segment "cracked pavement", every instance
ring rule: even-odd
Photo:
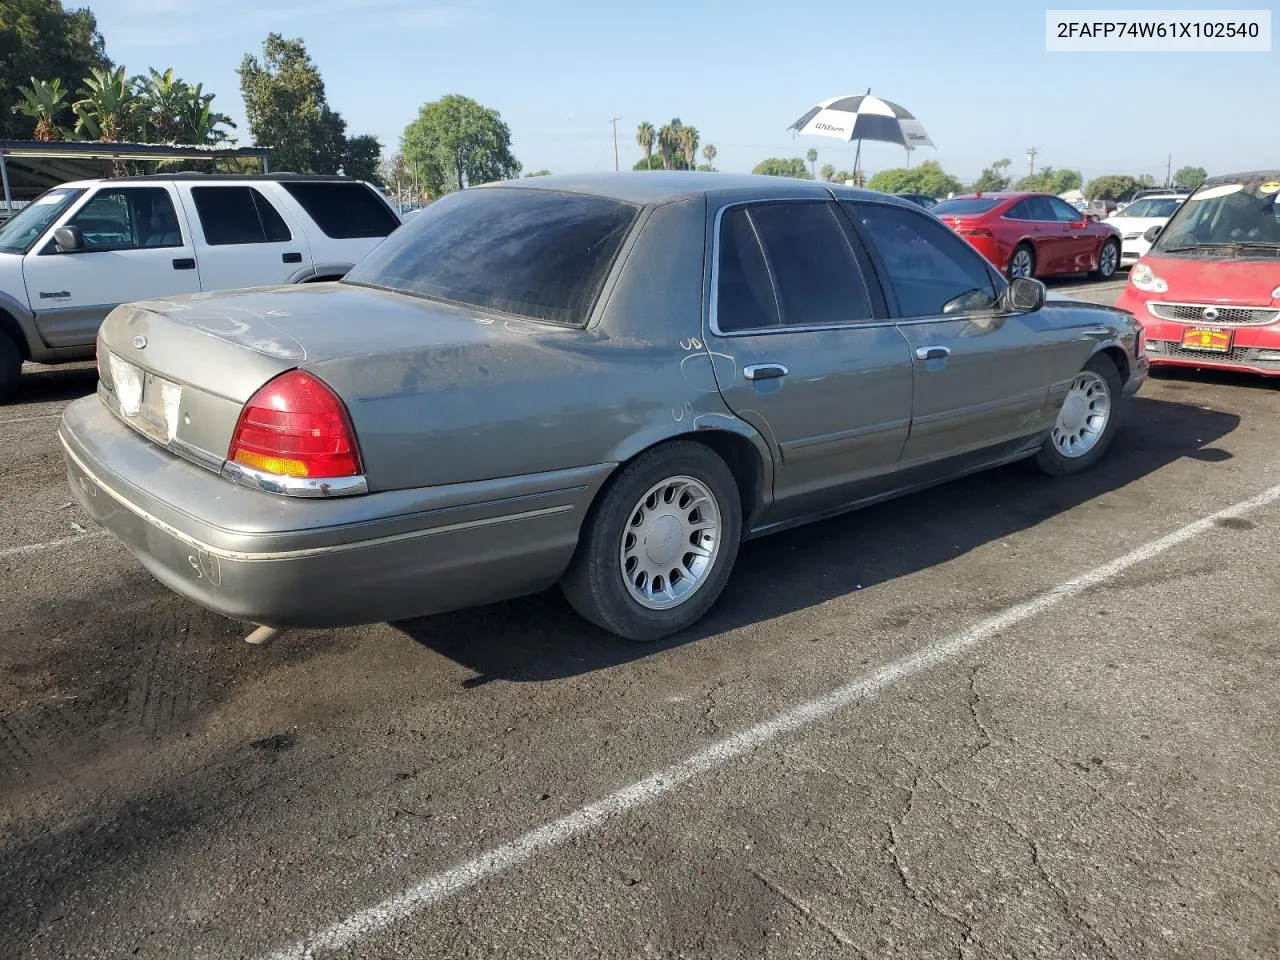
[[[575,810],[713,743],[1279,482],[1280,387],[1247,378],[1182,374],[1152,381],[1132,406],[1110,457],[1088,477],[1056,483],[1012,467],[745,546],[725,598],[694,634],[639,648],[584,626],[555,594],[410,623],[286,636],[265,650],[240,643],[243,630],[167,594],[108,538],[0,558],[0,957],[257,957]],[[1274,562],[1280,505],[1220,525],[931,669],[718,768],[330,954],[346,958],[1029,958],[1263,960],[1280,945],[1280,638],[1280,575]],[[7,547],[77,535],[49,419],[0,425],[6,450],[0,538]],[[93,386],[87,373],[42,373],[6,417],[46,416]],[[1057,285],[1111,303],[1115,290]]]

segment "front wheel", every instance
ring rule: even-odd
[[[1055,424],[1035,458],[1035,464],[1044,472],[1054,477],[1077,474],[1089,469],[1102,457],[1111,443],[1118,424],[1123,388],[1115,363],[1105,355],[1096,353],[1073,380],[1061,407]]]
[[[632,641],[653,641],[687,628],[701,618],[720,596],[736,559],[741,533],[741,504],[735,479],[724,461],[702,443],[678,441],[650,450],[625,467],[595,504],[580,533],[578,549],[561,583],[562,592],[581,616],[608,631]]]
[[[1115,273],[1118,268],[1120,259],[1120,251],[1119,244],[1113,239],[1109,239],[1104,244],[1099,253],[1097,269],[1091,272],[1091,277],[1096,280],[1109,280]]]

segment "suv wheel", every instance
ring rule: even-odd
[[[21,354],[17,346],[6,333],[0,331],[0,403],[8,402],[16,393],[21,375],[22,361]]]

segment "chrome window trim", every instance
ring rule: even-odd
[[[808,333],[837,330],[886,327],[895,325],[893,319],[852,321],[826,324],[768,327],[735,331],[722,331],[718,323],[718,289],[723,217],[726,211],[740,207],[753,206],[771,203],[814,203],[839,205],[841,199],[833,194],[825,197],[770,196],[731,201],[719,207],[714,217],[711,251],[711,270],[708,327],[711,333],[718,338],[729,338],[792,333]],[[871,290],[856,253],[851,249],[868,302],[872,301]],[[777,296],[776,285],[770,275],[775,301]],[[779,303],[779,314],[781,320],[781,307]],[[899,204],[884,204],[889,207]]]
[[[223,477],[239,484],[267,493],[306,498],[327,498],[357,495],[367,493],[369,488],[366,477],[362,475],[333,478],[315,478],[280,476],[251,468],[231,460],[226,460],[220,472]]]

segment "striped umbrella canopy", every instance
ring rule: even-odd
[[[856,96],[847,95],[832,97],[814,106],[788,128],[798,134],[821,136],[859,143],[854,165],[857,172],[862,140],[871,140],[898,144],[910,150],[920,146],[936,147],[918,120],[899,104],[871,95],[869,88],[867,94]]]

